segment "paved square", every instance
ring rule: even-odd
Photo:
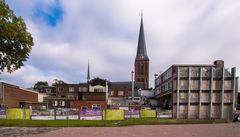
[[[62,128],[48,132],[47,132],[40,134],[28,135],[24,137],[79,137],[133,137],[240,137],[240,124],[238,123],[230,123],[228,124],[207,124],[185,125],[143,125],[139,126],[119,127],[84,127]]]

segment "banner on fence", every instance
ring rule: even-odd
[[[104,112],[107,113],[103,115],[105,116],[106,114],[106,120],[124,120],[124,110],[107,110]]]
[[[9,119],[30,119],[30,110],[28,109],[24,109],[14,108],[10,108],[12,109],[7,109],[6,114],[6,118]]]
[[[79,114],[78,116],[79,112],[78,109],[61,108],[57,108],[56,111],[56,120],[67,120],[67,119],[71,120],[75,120],[79,119]]]
[[[54,116],[54,109],[50,109],[48,110],[32,110],[32,112],[31,119],[34,120],[54,120],[55,119]]]
[[[140,113],[141,118],[156,118],[156,110],[141,110]]]
[[[125,116],[124,114],[125,118],[139,118],[140,116],[139,112],[140,114],[139,110],[131,109],[132,110],[127,110],[123,111],[125,112]]]
[[[172,118],[172,111],[170,110],[159,110],[161,111],[157,111],[157,118]]]
[[[80,110],[80,120],[102,120],[102,111],[100,110]]]
[[[68,110],[68,114],[66,115],[68,115],[68,119],[71,120],[78,120],[79,118],[79,109],[76,109],[72,108]]]
[[[0,119],[6,119],[6,109],[2,108],[0,108]]]

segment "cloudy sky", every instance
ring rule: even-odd
[[[10,83],[25,87],[30,87],[38,80],[52,82],[55,78],[63,80],[69,83],[77,83],[86,81],[88,60],[90,61],[91,77],[100,77],[114,81],[122,81],[131,80],[131,72],[134,68],[134,61],[136,53],[141,14],[143,10],[144,26],[148,55],[150,59],[150,82],[153,87],[154,73],[166,70],[171,64],[212,64],[214,60],[221,59],[225,61],[225,67],[230,68],[236,66],[239,76],[240,72],[240,4],[240,0],[210,0],[206,1],[198,0],[5,0],[18,16],[23,17],[34,39],[35,44],[31,52],[30,57],[22,68],[10,74],[5,72],[0,75],[1,79]]]

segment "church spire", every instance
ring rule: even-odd
[[[138,43],[137,51],[136,60],[149,60],[148,55],[147,57],[147,52],[145,38],[144,31],[143,20],[143,16],[141,13],[141,21],[139,34]]]
[[[88,64],[87,77],[87,82],[91,81],[90,80],[90,72],[89,61],[88,59]]]
[[[141,14],[141,20],[139,36],[138,41],[137,53],[135,61],[135,81],[138,82],[144,83],[144,88],[147,89],[148,89],[149,85],[149,59],[147,55],[147,51],[146,46],[144,32],[143,22],[143,18]]]

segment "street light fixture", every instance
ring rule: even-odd
[[[134,71],[131,71],[132,75],[132,103],[133,105],[134,97]]]

